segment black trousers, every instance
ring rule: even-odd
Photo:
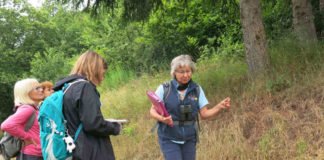
[[[20,153],[16,158],[16,160],[43,160],[43,157],[36,156],[32,155],[28,155],[23,153]]]

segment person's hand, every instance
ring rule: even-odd
[[[28,139],[30,140],[24,140],[23,146],[26,146],[32,144],[36,146],[37,145],[35,141],[32,139]]]
[[[170,126],[173,126],[173,121],[171,115],[167,117],[163,117],[162,115],[162,118],[160,120],[161,122],[166,124]]]
[[[120,135],[122,131],[123,127],[121,122],[117,122],[119,125],[119,131],[118,135]]]
[[[119,126],[119,133],[117,134],[121,134],[121,133],[123,130],[123,124],[120,122],[118,122]]]
[[[219,103],[218,105],[220,109],[229,109],[230,107],[230,97],[228,97],[226,98]]]

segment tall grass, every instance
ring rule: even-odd
[[[289,88],[292,84],[301,80],[302,79],[307,81],[309,79],[307,75],[311,75],[315,72],[321,68],[324,60],[324,44],[297,43],[292,39],[287,38],[273,43],[269,51],[271,62],[271,66],[272,66],[270,75],[268,77],[268,84],[267,89],[273,91],[279,91],[282,89]]]
[[[102,91],[106,89],[116,89],[123,85],[129,81],[135,78],[135,73],[131,70],[124,69],[124,68],[119,66],[115,66],[115,67],[111,69],[109,68],[105,76],[105,78],[101,86],[100,90]]]
[[[220,113],[213,121],[201,121],[200,142],[197,146],[197,160],[218,159],[305,159],[324,159],[324,86],[323,49],[323,45],[310,47],[297,45],[289,41],[280,41],[277,45],[271,46],[270,51],[272,68],[267,78],[253,81],[249,81],[247,77],[247,68],[244,60],[237,60],[233,61],[220,58],[214,58],[198,63],[198,69],[193,78],[202,86],[211,105],[217,104],[222,99],[229,96],[233,99],[231,109]],[[139,78],[126,78],[127,83],[122,79],[116,84],[123,84],[113,89],[102,89],[101,99],[103,104],[103,113],[105,117],[130,119],[130,123],[124,126],[122,135],[112,138],[117,159],[126,160],[140,160],[163,159],[158,143],[156,133],[149,132],[155,122],[149,115],[150,104],[145,94],[147,90],[155,90],[159,84],[170,79],[169,71],[158,73],[154,76],[144,75]],[[107,79],[102,88],[111,88],[106,86],[111,81]]]

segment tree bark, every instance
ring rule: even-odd
[[[259,0],[240,0],[240,11],[241,15],[240,15],[242,26],[244,43],[245,47],[246,57],[247,62],[250,76],[255,77],[262,73],[265,73],[269,66],[269,57],[267,51],[267,45],[265,32],[263,23],[262,22],[261,6]]]
[[[314,21],[314,16],[312,12],[312,8],[310,0],[292,0],[293,18],[293,25],[294,31],[298,38],[303,42],[317,42],[316,31]]]
[[[319,3],[319,5],[320,11],[324,11],[324,0],[320,0]]]

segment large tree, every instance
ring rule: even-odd
[[[244,43],[246,51],[246,58],[250,75],[254,77],[261,73],[265,73],[269,65],[269,57],[267,51],[266,34],[265,36],[264,26],[262,22],[261,6],[259,0],[240,0],[240,6],[241,20],[243,32]]]
[[[56,80],[60,74],[62,74],[64,68],[61,63],[69,64],[67,58],[68,58],[80,52],[84,48],[84,39],[81,35],[84,31],[85,28],[92,27],[90,22],[88,23],[82,15],[66,12],[58,7],[55,7],[56,14],[51,14],[52,8],[46,8],[36,9],[24,3],[22,3],[17,10],[9,7],[0,7],[0,91],[0,121],[1,121],[11,113],[14,105],[13,102],[13,87],[15,82],[20,79],[28,77],[35,77],[41,80]],[[64,53],[66,56],[59,56],[59,53]],[[55,69],[59,66],[63,69]],[[50,53],[55,53],[55,56],[54,56]]]
[[[60,1],[66,4],[71,4],[71,2],[73,6],[78,9],[82,9],[86,11],[89,11],[94,15],[100,14],[100,12],[105,11],[111,11],[112,14],[114,9],[115,8],[119,5],[123,5],[123,7],[124,11],[122,16],[125,20],[130,21],[135,21],[144,20],[148,18],[151,13],[151,11],[157,8],[162,5],[162,0],[125,0],[121,1],[113,0],[57,0]]]
[[[244,26],[243,30],[247,32],[244,37],[247,51],[247,60],[249,65],[250,73],[253,75],[257,74],[262,71],[265,71],[269,64],[269,59],[266,50],[266,42],[264,28],[262,23],[261,14],[260,3],[261,2],[257,1],[257,7],[252,5],[256,2],[243,1],[242,13],[246,14],[242,19]],[[120,3],[115,0],[94,0],[94,4],[89,3],[85,3],[81,0],[60,0],[63,2],[68,3],[72,3],[76,8],[80,8],[81,4],[87,4],[84,10],[89,10],[96,14],[103,10],[104,8],[113,9],[117,5],[123,5],[124,10],[123,17],[127,20],[143,20],[149,17],[152,12],[152,9],[156,8],[162,5],[162,0],[125,0]],[[253,10],[257,11],[256,14],[254,12],[250,12],[250,8]],[[216,2],[214,1],[205,1],[208,2]]]
[[[293,25],[294,31],[297,36],[301,41],[305,42],[315,42],[317,41],[315,25],[314,24],[314,16],[312,12],[312,6],[310,0],[292,0],[293,18]]]

